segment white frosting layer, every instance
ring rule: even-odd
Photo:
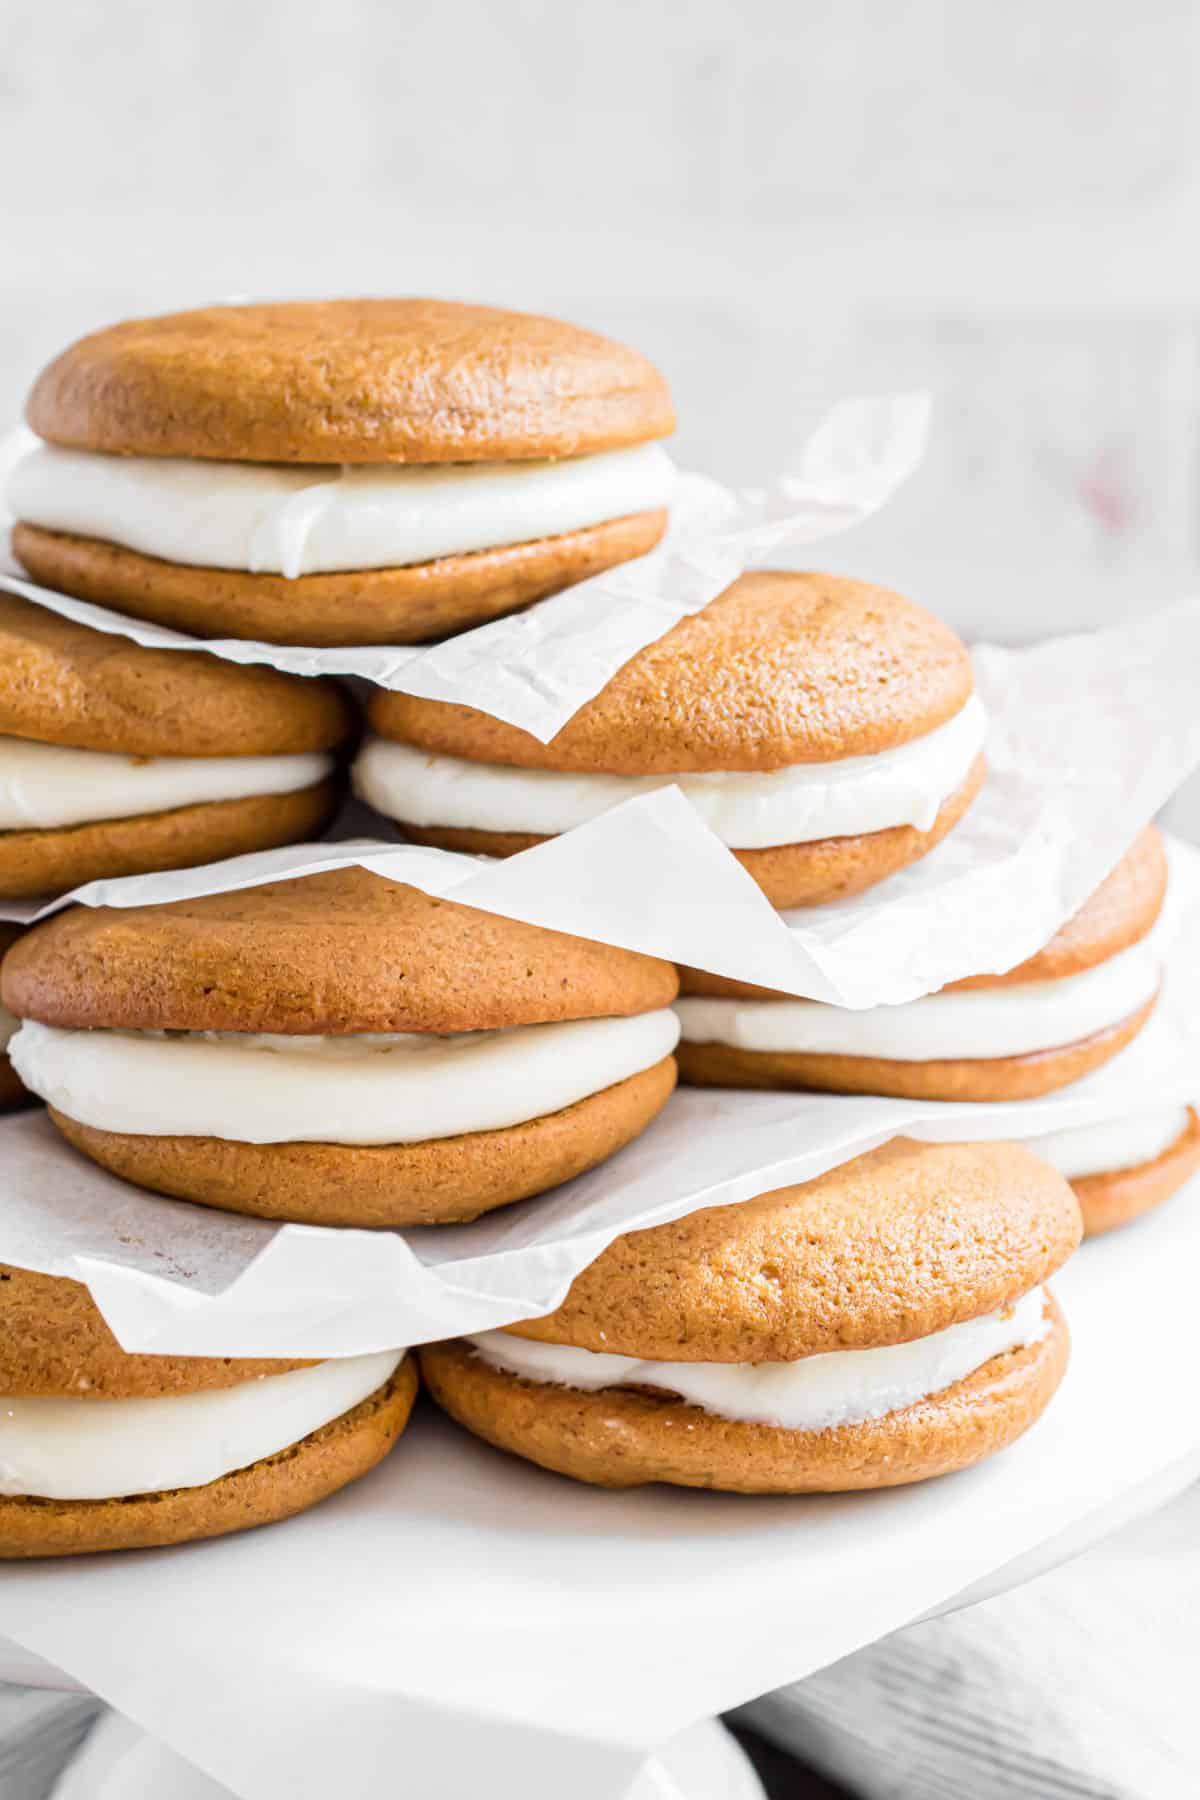
[[[802,1431],[814,1431],[878,1418],[946,1389],[1000,1354],[1039,1341],[1049,1328],[1043,1288],[1026,1295],[1013,1307],[904,1344],[871,1349],[839,1351],[783,1363],[743,1364],[687,1363],[643,1360],[517,1338],[500,1331],[468,1339],[487,1363],[530,1381],[557,1384],[591,1392],[632,1383],[662,1388],[720,1417]]]
[[[9,1044],[11,1059],[25,1085],[68,1117],[87,1126],[132,1134],[213,1136],[246,1143],[317,1142],[376,1145],[421,1141],[507,1127],[558,1111],[655,1064],[674,1050],[679,1023],[670,1008],[628,1018],[601,1018],[450,1035],[410,1034],[336,1037],[76,1030],[26,1022]]]
[[[392,1351],[341,1359],[223,1389],[152,1398],[99,1399],[51,1398],[0,1398],[0,1494],[66,1500],[99,1500],[203,1485],[285,1449],[354,1407],[388,1380],[405,1353]]]
[[[0,736],[0,831],[70,827],[92,822],[151,814],[201,803],[290,793],[317,784],[332,771],[333,758],[323,754],[195,758],[175,757],[142,758]]]
[[[1003,1058],[1069,1045],[1126,1019],[1155,994],[1162,974],[1155,952],[1145,940],[1085,972],[1064,979],[928,995],[910,1003],[854,1011],[814,1001],[684,997],[675,1004],[685,1040],[698,1043],[717,1043],[748,1051],[863,1056],[905,1061]]]
[[[1127,1170],[1155,1160],[1176,1142],[1189,1127],[1188,1108],[1173,1106],[1148,1109],[1078,1127],[1065,1129],[1024,1140],[1029,1147],[1069,1179]]]
[[[540,539],[671,504],[677,473],[662,446],[649,444],[554,462],[355,466],[284,466],[172,458],[125,457],[41,446],[22,458],[9,477],[4,498],[14,517],[45,528],[98,538],[171,562],[286,575],[395,567]]]
[[[0,1052],[6,1051],[9,1042],[18,1028],[19,1021],[0,1004]]]
[[[554,834],[565,832],[636,795],[677,784],[722,842],[735,849],[758,849],[910,825],[929,830],[943,802],[960,786],[984,741],[987,720],[980,701],[974,695],[956,716],[922,738],[876,755],[797,765],[768,772],[710,772],[636,777],[595,773],[574,774],[503,766],[432,754],[379,736],[366,739],[352,773],[357,794],[383,814],[415,825]]]

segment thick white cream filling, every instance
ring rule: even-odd
[[[1024,1296],[1012,1307],[900,1345],[820,1354],[792,1362],[751,1365],[651,1361],[517,1338],[502,1332],[490,1332],[467,1339],[488,1364],[529,1381],[567,1386],[590,1392],[631,1384],[660,1387],[720,1417],[802,1431],[814,1431],[879,1418],[949,1388],[998,1355],[1039,1341],[1049,1329],[1045,1290],[1038,1288]]]
[[[1187,1106],[1150,1108],[1079,1127],[1068,1128],[1022,1140],[1068,1179],[1128,1170],[1157,1159],[1181,1137],[1190,1124]]]
[[[316,1142],[376,1145],[421,1141],[507,1127],[551,1114],[652,1066],[674,1050],[679,1026],[670,1008],[626,1018],[607,1017],[448,1035],[410,1034],[333,1037],[63,1029],[26,1021],[8,1045],[12,1063],[26,1086],[75,1122],[110,1131],[146,1135],[199,1135],[249,1143]]]
[[[1161,973],[1156,953],[1145,940],[1085,972],[1058,980],[927,995],[909,1003],[855,1011],[808,1000],[759,1000],[687,996],[675,1003],[686,1042],[717,1043],[747,1051],[860,1056],[905,1061],[1001,1058],[1060,1047],[1080,1041],[1131,1016],[1156,993]]]
[[[356,761],[353,776],[356,793],[380,813],[416,825],[551,835],[567,831],[636,795],[677,784],[722,842],[735,849],[757,849],[888,829],[902,824],[930,830],[944,801],[962,784],[986,736],[986,719],[981,702],[973,695],[957,715],[926,735],[889,751],[823,763],[806,763],[766,772],[704,772],[635,776],[515,768],[438,755],[381,737],[367,738]]]
[[[559,461],[430,465],[286,466],[172,458],[127,457],[41,446],[20,459],[9,476],[4,499],[15,518],[46,528],[96,538],[176,563],[296,576],[314,573],[395,567],[557,535],[670,504],[678,477],[662,446],[648,444]]]
[[[201,1486],[289,1447],[359,1404],[390,1378],[405,1352],[387,1351],[370,1355],[339,1359],[223,1389],[152,1398],[82,1399],[68,1397],[0,1398],[0,1494],[64,1500],[98,1500]]]
[[[152,814],[201,803],[291,793],[317,784],[333,770],[333,758],[324,754],[143,758],[0,736],[0,831],[72,827],[92,822]]]

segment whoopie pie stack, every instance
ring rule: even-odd
[[[995,1102],[1051,1093],[1119,1054],[1149,1019],[1161,979],[1153,933],[1167,888],[1164,846],[1151,828],[1051,943],[1011,972],[983,973],[905,1006],[848,1012],[487,913],[353,867],[153,905],[70,907],[29,928],[0,926],[0,1108],[39,1096],[66,1142],[113,1174],[153,1192],[232,1213],[332,1228],[448,1227],[537,1196],[604,1162],[653,1124],[681,1074],[696,1085]],[[7,487],[17,558],[47,588],[201,638],[338,648],[444,640],[650,551],[663,537],[677,478],[660,442],[675,426],[666,382],[636,351],[556,320],[453,302],[408,299],[233,305],[120,324],[74,344],[35,383],[26,416],[42,443],[19,462]],[[1045,1284],[1081,1239],[1157,1204],[1200,1164],[1200,1119],[1167,1107],[1024,1145],[896,1140],[809,1181],[620,1237],[591,1262],[550,1315],[420,1351],[425,1380],[439,1406],[481,1439],[551,1470],[611,1488],[657,1481],[750,1494],[893,1487],[962,1469],[1009,1445],[1041,1416],[1067,1363],[1067,1327]],[[514,855],[650,789],[677,783],[773,905],[786,911],[853,899],[933,852],[967,815],[985,779],[986,720],[963,643],[920,605],[875,584],[812,572],[755,570],[637,654],[545,744],[481,710],[375,689],[352,768],[356,794],[415,841],[490,858]],[[341,687],[191,650],[151,650],[0,594],[0,899],[59,893],[92,878],[188,866],[320,835],[332,814],[357,722]],[[12,1441],[0,1486],[0,1555],[21,1556],[180,1541],[285,1517],[353,1479],[384,1456],[407,1421],[417,1377],[403,1351],[311,1364],[124,1354],[75,1282],[0,1269],[0,1391]]]

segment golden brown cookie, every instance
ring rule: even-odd
[[[966,1102],[1000,1102],[1039,1097],[1062,1088],[1103,1065],[1133,1040],[1149,1019],[1155,1003],[1153,999],[1127,1019],[1064,1047],[1001,1058],[914,1061],[812,1053],[748,1051],[712,1042],[681,1041],[676,1052],[681,1080],[689,1085],[870,1094],[901,1098]]]
[[[352,734],[355,714],[348,695],[335,681],[289,676],[266,666],[239,666],[201,653],[146,649],[125,638],[86,627],[0,589],[0,734],[71,747],[143,757],[213,757],[292,754],[336,749]]]
[[[332,777],[307,788],[283,794],[202,803],[156,813],[55,829],[0,832],[0,899],[24,899],[61,894],[91,881],[200,865],[247,853],[318,837],[335,814],[341,797],[341,781]]]
[[[1099,888],[1040,951],[1005,973],[968,977],[947,985],[947,992],[1068,978],[1118,954],[1147,935],[1159,917],[1167,889],[1168,870],[1164,843],[1158,827],[1148,824]],[[795,996],[688,967],[680,967],[681,994],[718,997],[791,1000]]]
[[[91,451],[284,463],[432,463],[557,458],[627,446],[668,435],[676,424],[668,390],[659,372],[638,353],[599,335],[551,318],[435,299],[401,298],[226,305],[125,322],[78,340],[41,373],[30,396],[26,416],[34,431],[53,443]]]
[[[51,1108],[50,1116],[65,1138],[101,1166],[143,1188],[228,1211],[313,1225],[384,1229],[469,1221],[490,1210],[551,1189],[603,1161],[644,1130],[663,1107],[675,1086],[675,1064],[669,1056],[646,1070],[559,1111],[510,1127],[412,1143],[383,1146],[351,1146],[322,1143],[251,1144],[213,1138],[112,1133],[81,1125]]]
[[[669,1006],[678,988],[673,965],[646,956],[540,928],[429,895],[356,866],[292,880],[144,908],[71,908],[32,930],[6,957],[0,981],[5,1003],[15,1014],[55,1025],[318,1034],[467,1031],[568,1019],[631,1015]]]
[[[863,891],[929,853],[954,828],[982,786],[986,771],[983,756],[976,757],[966,781],[943,803],[930,830],[922,832],[911,826],[900,826],[871,833],[763,849],[731,851],[776,908],[785,909],[846,898]],[[446,828],[420,828],[400,820],[406,837],[418,843],[469,853],[505,857],[546,841],[544,836]]]
[[[1083,1215],[1085,1235],[1093,1237],[1128,1223],[1172,1197],[1200,1168],[1200,1120],[1195,1109],[1189,1108],[1189,1123],[1180,1137],[1156,1158],[1127,1169],[1073,1178],[1071,1182]]]
[[[711,1208],[615,1239],[575,1281],[554,1313],[507,1328],[514,1336],[625,1356],[680,1362],[776,1362],[827,1352],[908,1342],[1004,1307],[1043,1282],[1075,1249],[1082,1233],[1078,1205],[1063,1177],[1019,1144],[925,1144],[899,1138],[808,1182],[779,1189],[738,1205]]]
[[[130,1398],[160,1398],[184,1393],[222,1389],[311,1365],[304,1360],[172,1356],[123,1352],[84,1285],[72,1280],[0,1263],[0,1397],[67,1397],[90,1401]]]
[[[759,771],[879,753],[926,734],[959,712],[973,692],[969,658],[957,635],[924,609],[879,587],[837,576],[763,571],[744,575],[715,600],[642,650],[546,744],[498,718],[463,706],[377,690],[369,714],[373,730],[423,749],[479,762],[578,773],[640,775],[708,771]]]
[[[5,1002],[17,1016],[60,1027],[341,1036],[369,1033],[451,1033],[662,1012],[676,995],[678,977],[669,963],[484,913],[352,867],[242,891],[132,909],[73,908],[51,918],[11,951],[0,974]],[[394,1144],[251,1143],[211,1136],[113,1132],[51,1112],[51,1118],[71,1143],[106,1168],[144,1187],[227,1210],[310,1223],[368,1228],[459,1221],[560,1184],[610,1155],[649,1125],[675,1086],[675,1062],[668,1056],[557,1111],[503,1128]]]
[[[13,553],[36,582],[96,604],[198,636],[323,647],[365,644],[406,644],[441,639],[512,612],[653,549],[666,530],[667,512],[652,510],[552,537],[403,567],[288,577],[177,564],[102,541],[18,523],[12,532]]]
[[[0,1558],[19,1559],[151,1547],[208,1538],[271,1523],[304,1511],[366,1474],[388,1454],[407,1423],[418,1386],[415,1361],[408,1356],[388,1382],[354,1408],[282,1451],[203,1486],[100,1501],[65,1501],[26,1497],[0,1497]]]
[[[546,745],[514,726],[472,708],[377,691],[368,713],[374,731],[427,752],[498,767],[631,777],[717,771],[758,773],[885,752],[925,735],[958,714],[972,693],[968,654],[952,631],[918,606],[866,583],[824,575],[761,571],[745,575],[711,603],[634,656]],[[925,832],[904,825],[865,834],[732,852],[777,907],[820,903],[859,892],[925,855],[953,828],[981,786],[986,768],[981,755]],[[399,820],[414,841],[502,857],[545,840],[539,834],[411,823]]]
[[[1155,1004],[1152,1000],[1124,1019],[1081,1040],[1025,1054],[985,1058],[906,1060],[873,1056],[791,1051],[757,1051],[685,1036],[677,1051],[681,1079],[690,1085],[873,1094],[921,1100],[996,1102],[1039,1097],[1082,1078],[1123,1049],[1146,1024]],[[1161,835],[1153,825],[1146,828],[1100,887],[1042,950],[1007,972],[961,979],[941,991],[997,989],[1025,983],[1067,980],[1099,965],[1144,939],[1158,919],[1166,893],[1167,863]],[[784,1003],[793,996],[685,967],[680,971],[683,994]]]
[[[494,1446],[576,1479],[614,1489],[654,1482],[746,1493],[817,1493],[882,1488],[915,1482],[964,1468],[1005,1447],[1023,1433],[1044,1410],[1064,1374],[1069,1347],[1066,1326],[1053,1300],[1047,1297],[1054,1321],[1048,1334],[1034,1345],[998,1356],[939,1394],[874,1419],[819,1431],[798,1431],[725,1418],[666,1394],[611,1388],[594,1392],[523,1381],[482,1361],[461,1341],[428,1346],[421,1351],[422,1376],[434,1399],[459,1423]]]

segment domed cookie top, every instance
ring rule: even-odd
[[[327,678],[304,679],[264,666],[238,666],[201,653],[146,649],[123,637],[91,629],[0,590],[0,735],[136,756],[227,756],[297,753],[329,749],[347,737],[354,715],[346,692]]]
[[[58,1026],[329,1035],[371,1032],[458,1032],[570,1019],[631,1015],[668,1006],[678,990],[674,966],[657,959],[508,919],[423,893],[354,866],[293,880],[156,906],[125,909],[75,907],[34,928],[7,956],[0,981],[5,1003],[15,1014]]]
[[[673,1361],[786,1362],[818,1353],[908,1342],[1011,1303],[1038,1285],[1070,1255],[1082,1235],[1078,1205],[1066,1181],[1031,1152],[1014,1144],[922,1144],[899,1138],[808,1183],[787,1187],[737,1205],[709,1209],[616,1239],[575,1281],[555,1313],[508,1328],[513,1335],[637,1358]]]
[[[36,380],[26,411],[31,428],[54,444],[93,451],[283,463],[429,463],[557,458],[616,448],[668,435],[676,424],[668,390],[659,372],[641,355],[607,338],[554,319],[451,301],[411,298],[308,301],[220,306],[118,324],[76,342],[49,365]]]
[[[744,575],[714,601],[641,651],[545,745],[518,728],[470,708],[383,691],[374,695],[369,713],[375,730],[432,752],[518,767],[633,775],[713,770],[761,770],[875,754],[927,734],[960,711],[972,693],[969,655],[953,631],[924,609],[880,587],[836,576],[764,571]]]
[[[311,1365],[303,1361],[134,1354],[123,1352],[83,1284],[0,1263],[0,1397],[58,1396],[75,1399],[154,1398],[203,1390],[226,1388]]]

